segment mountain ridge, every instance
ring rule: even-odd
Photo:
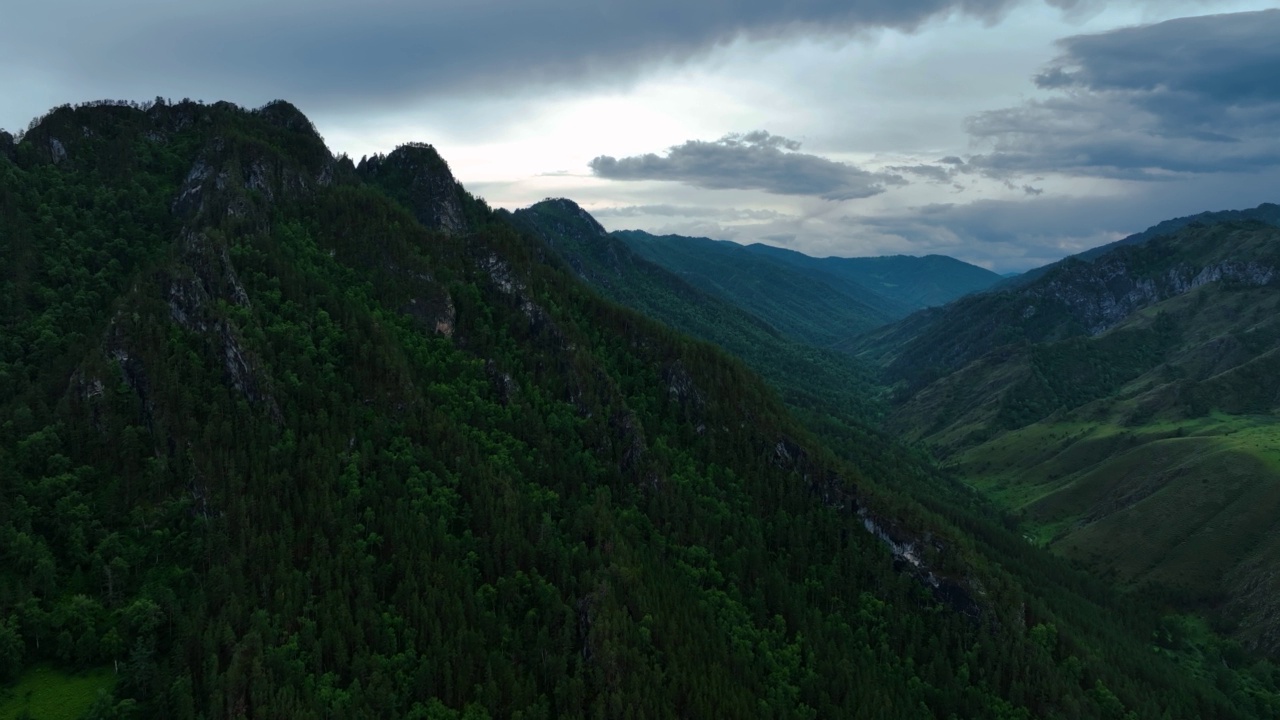
[[[1153,238],[1172,233],[1194,223],[1205,225],[1246,220],[1258,220],[1271,225],[1280,226],[1280,205],[1272,203],[1263,203],[1254,208],[1241,210],[1209,211],[1162,221],[1140,232],[1129,235],[1119,240],[1086,250],[1053,263],[1026,271],[1006,280],[994,287],[998,289],[1015,287],[1035,280],[1067,260],[1078,260],[1091,261],[1119,247],[1144,243]]]
[[[623,239],[634,252],[762,319],[795,340],[822,347],[845,350],[853,337],[902,317],[919,308],[940,303],[990,286],[1000,279],[996,274],[944,256],[890,256],[875,258],[815,258],[790,250],[760,245],[744,246],[733,242],[671,235],[657,236],[641,231],[618,231],[613,234]]]
[[[842,276],[862,286],[898,301],[913,311],[946,303],[968,294],[986,289],[1001,280],[999,276],[985,269],[948,256],[935,254],[921,256],[901,255],[866,257],[846,257],[832,256],[819,258],[768,245],[754,244],[745,246],[750,250],[828,275]]]

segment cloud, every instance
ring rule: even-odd
[[[943,253],[999,271],[1024,270],[1127,236],[1167,219],[1211,211],[1246,208],[1277,199],[1273,188],[1280,187],[1280,167],[1257,174],[1203,174],[1168,183],[1129,183],[1111,193],[1090,196],[1029,193],[1020,199],[987,199],[966,203],[942,203],[858,216],[846,214],[838,219],[847,235],[891,249],[896,237],[910,254]]]
[[[991,151],[969,159],[970,168],[999,178],[1048,171],[1070,175],[1161,181],[1184,174],[1252,172],[1280,165],[1280,42],[1280,9],[1251,12],[1191,17],[1060,40],[1061,56],[1033,79],[1038,87],[1053,95],[1012,107],[984,112],[968,118],[965,128],[973,139],[989,146]]]
[[[869,197],[884,192],[886,185],[906,183],[899,175],[872,172],[817,156],[798,152],[799,142],[762,131],[728,135],[714,142],[693,140],[671,148],[665,157],[651,154],[621,158],[598,156],[589,163],[592,173],[601,178],[625,181],[651,180],[676,181],[703,188],[760,190],[774,194],[814,196],[829,200],[846,200]]]
[[[664,204],[642,205],[607,207],[591,210],[592,216],[609,218],[661,217],[708,218],[729,221],[761,221],[781,219],[791,217],[787,214],[772,210],[756,209],[721,208]]]
[[[935,183],[952,183],[958,170],[954,167],[945,167],[941,165],[921,164],[890,167],[886,168],[894,172],[916,175]]]
[[[993,22],[1018,0],[810,0],[689,3],[684,0],[549,0],[545,1],[393,0],[362,4],[338,0],[227,0],[221,3],[174,3],[167,0],[118,0],[107,14],[91,0],[51,0],[12,7],[0,32],[0,60],[21,68],[36,63],[51,77],[73,80],[82,88],[120,87],[127,78],[135,93],[184,85],[235,96],[286,96],[302,105],[343,104],[355,99],[391,101],[432,95],[579,82],[595,77],[625,75],[652,61],[684,60],[741,37],[767,39],[801,34],[838,36],[875,28],[915,29],[929,19],[959,13]]]

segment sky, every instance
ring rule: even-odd
[[[1280,2],[1210,0],[644,0],[224,0],[217,2],[48,0],[9,7],[0,35],[0,126],[15,132],[55,105],[100,99],[227,100],[250,107],[285,98],[307,113],[334,151],[359,159],[412,141],[433,143],[465,186],[495,206],[516,209],[549,197],[572,198],[610,229],[631,228],[784,246],[813,255],[945,254],[1001,272],[1022,271],[1136,232],[1167,218],[1280,200]]]

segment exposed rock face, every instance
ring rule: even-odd
[[[452,234],[462,234],[468,230],[464,204],[464,190],[452,175],[447,164],[429,144],[415,143],[401,146],[388,155],[378,155],[362,160],[356,170],[362,178],[386,189],[397,200],[406,206],[424,226]]]
[[[149,429],[152,425],[154,412],[151,394],[151,386],[147,371],[141,359],[130,347],[130,342],[120,323],[114,321],[108,331],[104,346],[105,354],[117,363],[121,373],[121,379],[140,399],[143,414],[142,421]]]
[[[692,409],[700,413],[704,406],[704,401],[691,376],[681,360],[677,360],[663,368],[662,381],[667,387],[668,393],[680,406]]]
[[[498,291],[512,299],[528,319],[530,332],[535,335],[546,332],[558,342],[563,343],[563,334],[547,311],[534,300],[524,280],[519,277],[505,260],[492,252],[478,259],[478,265],[485,273]]]
[[[174,213],[190,221],[197,219],[219,220],[224,217],[244,218],[254,214],[256,206],[269,204],[284,198],[294,198],[314,190],[316,186],[332,180],[335,161],[331,156],[317,157],[311,165],[299,167],[287,161],[270,148],[218,136],[205,147],[188,172],[172,206]]]
[[[617,440],[617,446],[622,449],[618,464],[619,471],[626,476],[639,468],[646,453],[647,444],[645,438],[642,424],[631,410],[624,408],[612,414],[609,420],[609,427],[612,434]]]
[[[904,381],[902,398],[909,397],[940,377],[955,372],[990,353],[1022,344],[1056,342],[1075,337],[1100,335],[1111,330],[1138,311],[1213,284],[1236,289],[1280,286],[1280,254],[1274,241],[1276,227],[1258,220],[1208,225],[1190,224],[1173,235],[1151,239],[1143,244],[1117,248],[1091,262],[1068,260],[1026,286],[966,297],[947,306],[918,313],[894,325],[865,336],[860,354],[886,364],[891,377]]]
[[[1270,284],[1277,275],[1276,268],[1254,261],[1224,261],[1199,267],[1187,264],[1176,265],[1163,274],[1152,277],[1139,277],[1130,266],[1127,257],[1111,255],[1099,260],[1091,265],[1081,265],[1078,272],[1051,277],[1045,284],[1033,286],[1027,292],[1029,303],[1022,313],[1024,318],[1031,318],[1037,311],[1036,300],[1047,300],[1064,303],[1092,336],[1111,328],[1137,310],[1185,293],[1209,283],[1225,280],[1246,286],[1256,287]]]
[[[432,287],[437,292],[431,293],[424,293],[422,297],[412,297],[405,306],[400,308],[401,312],[414,318],[424,327],[440,335],[451,338],[454,333],[456,318],[456,308],[450,295],[443,289]]]
[[[919,533],[903,528],[893,521],[880,516],[859,499],[857,492],[844,478],[816,466],[802,447],[784,436],[773,445],[770,460],[777,467],[799,473],[812,492],[818,496],[824,505],[843,513],[852,513],[858,517],[866,530],[887,546],[893,557],[895,570],[910,575],[927,587],[938,601],[973,620],[979,620],[983,614],[982,607],[974,597],[982,594],[982,590],[967,579],[949,577],[936,569],[934,563],[944,555],[946,547],[929,532]]]
[[[219,347],[226,381],[254,405],[266,405],[274,413],[278,412],[264,382],[259,379],[255,361],[243,346],[238,330],[232,323],[215,312],[214,307],[219,299],[236,306],[249,307],[250,300],[233,267],[225,246],[201,232],[188,232],[181,239],[182,252],[180,262],[172,271],[167,283],[167,299],[172,320],[187,330],[207,335]]]

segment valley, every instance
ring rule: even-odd
[[[1067,261],[1032,283],[957,303],[932,316],[868,334],[862,351],[884,363],[889,377],[897,379],[897,399],[885,422],[890,431],[929,448],[946,467],[1023,520],[1035,540],[1128,586],[1166,595],[1185,608],[1216,614],[1249,646],[1275,653],[1277,633],[1273,595],[1278,477],[1277,391],[1272,372],[1278,335],[1272,249],[1280,233],[1271,224],[1226,215],[1219,223],[1189,223],[1170,235],[1158,235],[1085,261]],[[972,327],[995,327],[990,332],[971,333]]]
[[[886,434],[927,450],[915,463],[933,463],[1019,519],[1029,542],[1046,547],[1135,593],[1208,617],[1254,650],[1273,655],[1278,646],[1275,575],[1270,570],[1280,565],[1280,426],[1274,413],[1280,399],[1272,368],[1280,298],[1272,287],[1280,231],[1273,228],[1272,205],[1257,210],[1206,214],[1163,224],[1109,248],[1120,253],[1091,252],[1013,285],[1008,282],[864,333],[845,352],[886,367],[887,389],[872,378],[862,386],[881,411],[873,416],[829,403],[826,412],[845,421],[823,425],[796,408],[836,448],[842,437],[882,425]],[[744,260],[721,266],[721,258],[743,252],[731,243],[669,237],[660,245],[642,234],[619,234],[659,263],[666,246],[681,246],[666,268],[685,277],[698,277],[716,297],[703,302],[733,301],[736,293],[707,278],[744,275]],[[962,504],[958,490],[935,480],[915,488]],[[764,373],[776,386],[790,376],[785,370]],[[623,302],[611,280],[597,286]],[[725,348],[747,359],[750,352],[729,343]],[[795,296],[774,287],[771,298]],[[795,264],[821,264],[812,257]]]

